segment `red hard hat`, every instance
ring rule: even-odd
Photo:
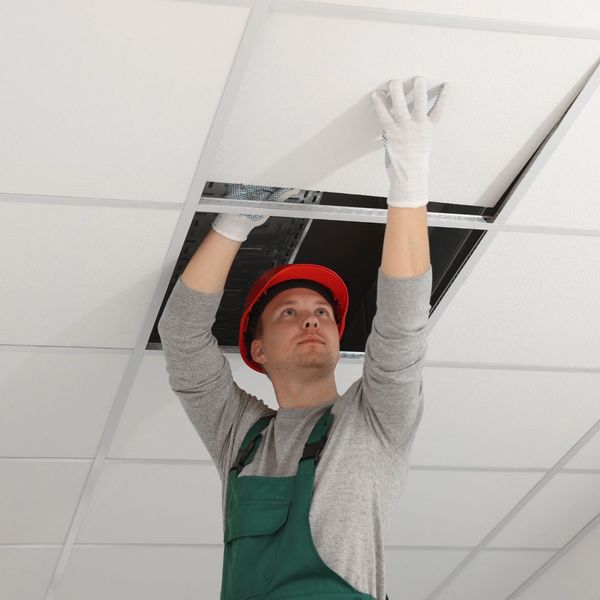
[[[265,373],[263,367],[252,359],[250,352],[250,335],[255,332],[248,331],[252,309],[265,295],[275,285],[294,280],[306,280],[317,284],[316,288],[323,286],[330,292],[334,302],[332,306],[334,310],[340,340],[343,334],[349,299],[348,290],[342,278],[331,269],[317,264],[290,264],[274,267],[267,271],[257,279],[250,289],[245,302],[239,328],[239,349],[243,360],[251,368],[260,373]],[[289,287],[304,287],[310,284],[306,282],[299,281],[297,286],[290,285]]]

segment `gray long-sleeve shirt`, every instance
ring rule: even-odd
[[[358,590],[380,600],[386,597],[384,551],[386,528],[390,515],[406,484],[410,452],[423,410],[422,368],[425,360],[432,277],[431,264],[427,272],[412,278],[392,278],[378,270],[377,309],[366,345],[362,376],[333,402],[310,408],[273,410],[260,399],[238,386],[211,330],[223,293],[202,293],[187,287],[179,277],[168,300],[158,325],[163,347],[170,384],[219,471],[222,485],[223,529],[225,521],[228,474],[246,433],[259,417],[269,414],[277,415],[263,431],[263,439],[252,462],[241,471],[240,477],[254,475],[283,477],[295,475],[304,445],[313,427],[327,406],[332,406],[333,421],[316,473],[309,519],[315,547],[324,562]]]

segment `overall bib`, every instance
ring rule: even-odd
[[[268,415],[257,420],[245,436],[235,461],[229,472],[225,521],[223,570],[220,600],[280,600],[287,599],[316,600],[376,600],[372,596],[358,591],[322,561],[314,544],[310,528],[309,514],[316,467],[321,455],[333,417],[330,405],[314,426],[300,458],[296,475],[287,477],[248,476],[237,477],[244,466],[252,461],[262,439],[261,432],[275,415]]]

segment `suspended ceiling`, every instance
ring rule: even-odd
[[[600,10],[591,2],[464,3],[456,2],[287,2],[109,1],[94,5],[5,0],[0,8],[1,94],[0,247],[4,268],[0,282],[0,565],[0,597],[15,599],[218,598],[222,554],[218,476],[207,453],[169,387],[161,351],[146,346],[194,214],[209,207],[201,194],[207,181],[238,182],[385,198],[388,184],[379,129],[368,93],[396,77],[409,89],[414,75],[427,75],[430,93],[445,80],[453,84],[446,113],[434,132],[429,183],[431,203],[494,207],[526,164],[530,164],[496,217],[479,225],[488,231],[432,314],[424,379],[426,408],[412,453],[409,481],[387,535],[386,566],[389,598],[463,600],[513,598],[553,600],[595,598],[600,585],[596,564],[600,546],[600,325],[599,313],[600,179],[598,172]],[[276,408],[272,389],[232,351],[226,353],[237,383]],[[335,375],[341,392],[360,376],[362,361],[359,356],[342,358]]]

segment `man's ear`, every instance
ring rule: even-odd
[[[256,362],[262,365],[265,361],[264,356],[264,352],[260,340],[254,340],[251,343],[251,347],[250,347],[252,359]]]

